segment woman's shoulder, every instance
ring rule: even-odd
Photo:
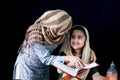
[[[94,53],[96,52],[92,49],[91,48],[90,53]]]
[[[53,44],[49,45],[45,45],[37,43],[35,43],[30,46],[35,47],[39,47],[44,48],[48,48],[51,47],[49,48],[53,47],[57,47],[59,45]]]

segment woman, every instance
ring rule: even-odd
[[[62,48],[61,46],[60,54],[63,55],[68,55],[66,56],[70,55],[77,56],[85,63],[88,64],[92,62],[91,57],[94,53],[95,55],[94,49],[93,51],[90,47],[89,40],[89,35],[88,31],[84,26],[80,25],[76,25],[72,27],[69,34],[68,33],[68,37],[66,37],[65,42],[64,41]],[[93,67],[90,71],[90,69],[86,70],[85,71],[80,73],[81,74],[77,74],[79,75],[75,77],[69,77],[68,74],[64,73],[59,69],[57,69],[58,73],[63,73],[62,76],[63,77],[62,79],[60,74],[60,78],[59,76],[60,80],[65,80],[65,78],[69,78],[69,80],[87,80],[87,77],[88,79],[89,80],[91,80],[90,77],[88,78],[88,74],[89,76],[91,72],[92,74],[92,79],[95,80],[105,80],[105,77],[101,76],[98,71],[96,67],[94,69]],[[71,67],[76,68],[73,64],[69,63],[65,63],[66,65]]]
[[[58,10],[50,10],[45,12],[41,17],[36,20],[34,24],[29,27],[26,32],[24,41],[23,42],[18,51],[19,56],[18,54],[14,67],[13,75],[13,79],[30,80],[49,80],[49,66],[47,65],[53,65],[55,61],[56,62],[62,62],[60,63],[69,62],[67,61],[74,63],[72,64],[76,64],[76,66],[80,66],[80,60],[78,57],[68,56],[55,56],[51,55],[52,51],[61,43],[63,42],[65,35],[65,34],[71,27],[72,23],[72,19],[70,15],[66,12],[62,10],[56,9]],[[75,61],[71,62],[73,61],[69,59],[73,59]]]

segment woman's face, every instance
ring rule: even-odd
[[[85,43],[86,38],[84,34],[81,30],[74,30],[72,34],[71,33],[70,41],[71,47],[76,50],[76,49],[80,49],[83,48],[83,47]]]

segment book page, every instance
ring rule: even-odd
[[[53,65],[57,68],[58,68],[68,74],[72,76],[76,76],[77,75],[77,71],[73,68],[69,67],[63,63],[61,63],[57,61],[56,62],[55,61]]]
[[[100,65],[94,62],[93,62],[89,64],[86,64],[84,67],[80,68],[82,67],[74,69],[77,71],[77,72],[84,69],[89,69]]]

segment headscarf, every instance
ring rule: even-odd
[[[43,14],[42,16],[35,21],[35,23],[28,28],[25,35],[25,38],[21,47],[20,48],[21,51],[26,45],[30,45],[34,43],[37,43],[45,45],[55,44],[59,44],[63,42],[64,38],[64,34],[71,28],[72,24],[72,19],[70,15],[65,11],[63,10],[58,9],[54,10],[49,10],[44,13]]]
[[[86,39],[85,44],[82,51],[82,61],[87,64],[90,63],[90,52],[91,50],[89,40],[89,35],[88,31],[84,26],[80,25],[77,25],[73,26],[65,39],[61,48],[60,53],[63,52],[67,55],[74,55],[72,53],[72,49],[70,45],[70,36],[72,31],[78,29],[76,30],[80,30],[83,29],[81,30],[85,33]],[[79,74],[77,77],[78,77],[82,80],[85,80],[89,72],[89,70],[88,70],[84,72]]]

